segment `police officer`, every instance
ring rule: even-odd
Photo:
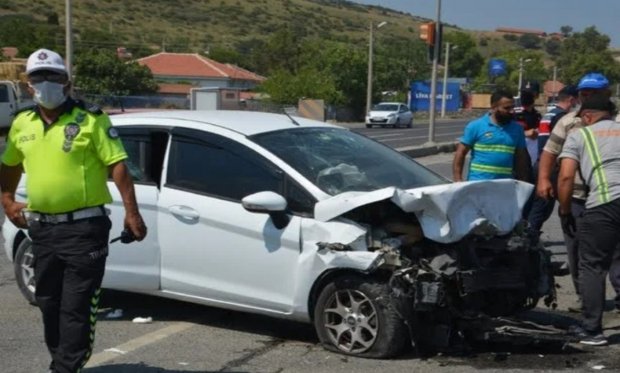
[[[559,91],[558,96],[558,101],[555,107],[543,116],[538,126],[538,136],[535,144],[538,149],[535,153],[536,158],[533,159],[534,180],[537,180],[539,165],[539,158],[546,143],[556,123],[574,107],[576,103],[578,93],[576,87],[572,86],[566,86]],[[534,240],[538,241],[541,230],[544,223],[552,214],[555,204],[555,198],[542,198],[534,193],[531,199],[531,206],[526,215]],[[553,184],[557,184],[557,172],[552,172],[551,179]]]
[[[109,232],[111,224],[103,205],[112,201],[106,185],[108,174],[112,177],[121,195],[125,209],[124,228],[140,241],[146,236],[146,228],[138,209],[132,180],[123,161],[127,156],[117,132],[111,125],[108,117],[100,109],[69,97],[70,82],[61,56],[51,50],[41,49],[29,56],[26,71],[29,88],[36,104],[17,113],[9,132],[0,170],[0,186],[2,193],[2,203],[7,217],[19,228],[28,228],[33,250],[36,287],[35,298],[42,312],[46,345],[52,357],[50,372],[74,373],[80,371],[90,356],[94,340],[96,316],[108,246]],[[15,201],[15,192],[22,173],[26,173],[27,205]]]
[[[591,345],[603,345],[608,343],[602,332],[602,317],[605,301],[605,278],[614,257],[620,249],[617,244],[620,240],[620,124],[611,120],[615,108],[606,92],[599,92],[584,100],[578,114],[585,127],[570,133],[560,154],[561,164],[558,183],[559,210],[563,230],[570,235],[574,235],[576,228],[579,251],[579,278],[580,292],[583,300],[582,327],[575,330],[580,339],[580,343]],[[571,209],[574,180],[579,168],[585,183],[589,190],[584,211],[577,226]]]

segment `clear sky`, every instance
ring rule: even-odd
[[[498,27],[528,28],[542,30],[549,32],[558,32],[561,26],[566,25],[572,26],[574,31],[580,31],[589,26],[596,26],[598,31],[610,37],[611,41],[611,47],[620,48],[620,0],[442,0],[441,9],[441,17],[443,22],[454,24],[464,29],[479,30],[494,30]],[[432,19],[436,17],[437,0],[354,0],[359,3],[377,5]]]

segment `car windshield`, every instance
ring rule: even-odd
[[[375,105],[372,110],[375,111],[398,111],[398,105],[394,104],[377,104],[379,105]]]
[[[331,195],[336,195],[346,191],[370,191],[390,186],[406,189],[447,183],[447,180],[422,166],[407,156],[371,139],[345,129],[333,128],[297,128],[255,135],[251,139],[286,162],[322,190]]]

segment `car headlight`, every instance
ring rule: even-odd
[[[392,113],[390,114],[388,114],[388,118],[392,118],[396,116],[396,114]]]

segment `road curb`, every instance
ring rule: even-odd
[[[408,155],[413,158],[434,155],[440,153],[454,152],[458,143],[457,141],[453,142],[449,142],[437,143],[433,145],[425,145],[408,147],[396,148],[396,150]]]

